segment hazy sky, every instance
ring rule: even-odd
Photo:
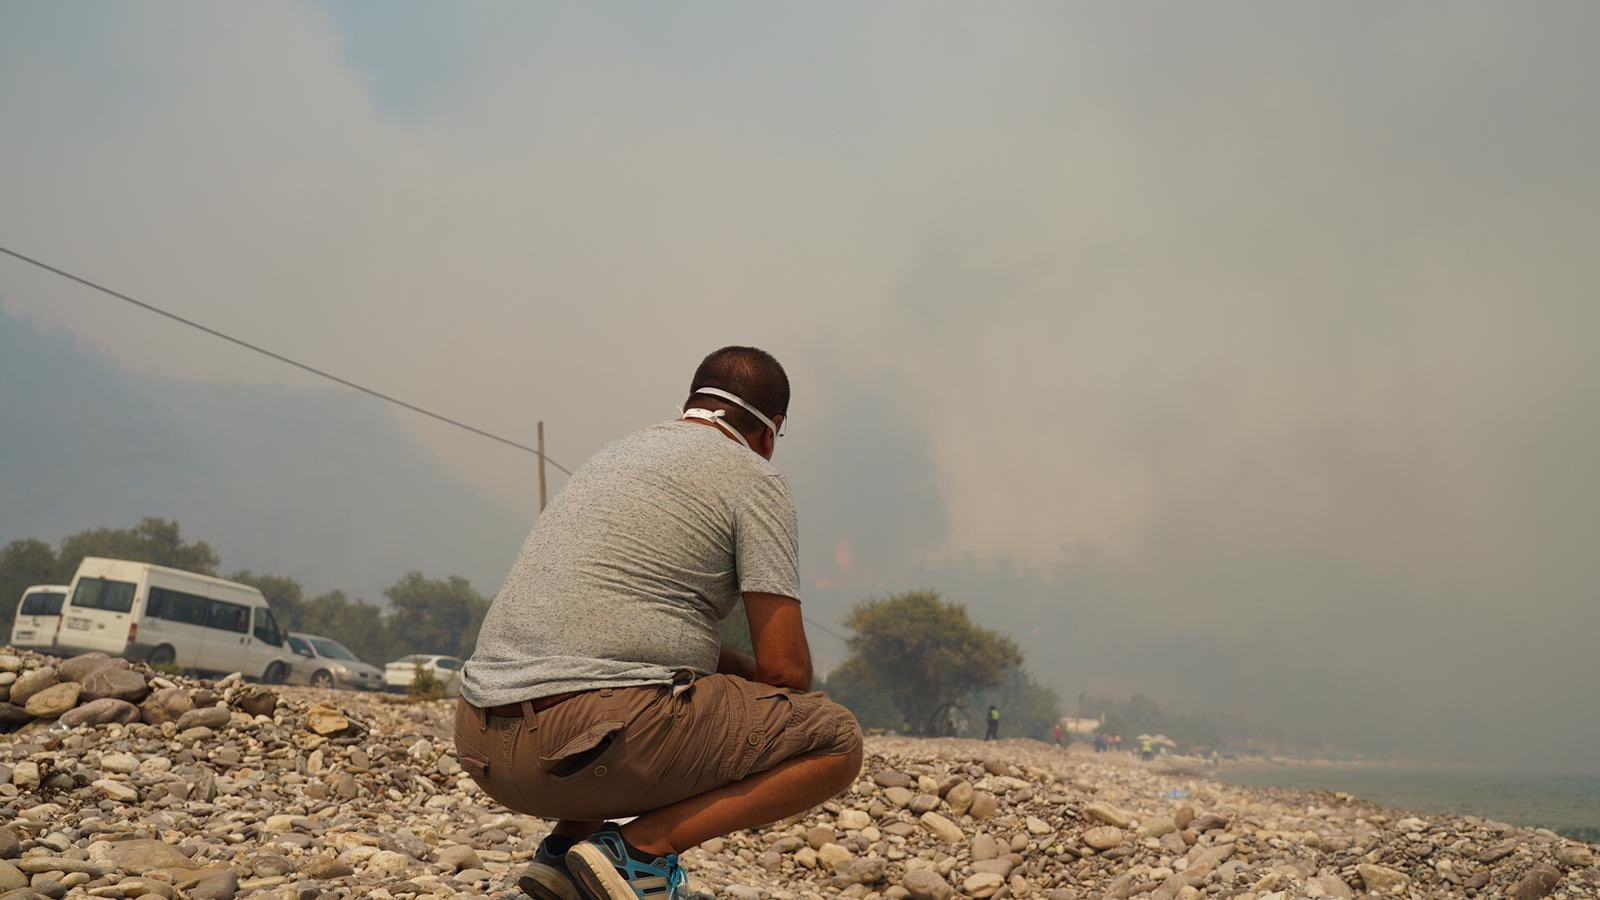
[[[671,414],[700,355],[730,341],[768,347],[788,365],[797,394],[778,458],[800,502],[811,615],[835,623],[854,599],[904,587],[936,586],[1023,641],[1032,669],[1066,695],[1144,690],[1180,709],[1237,711],[1345,741],[1495,762],[1591,768],[1600,733],[1592,659],[1600,625],[1596,570],[1600,279],[1600,65],[1594,4],[692,4],[12,4],[0,7],[0,241],[355,378],[525,440],[543,417],[552,456],[572,467],[609,439]],[[290,372],[1,260],[0,287],[11,307],[101,346],[131,368],[202,379],[309,383]],[[402,416],[450,465],[515,506],[534,502],[527,457]]]

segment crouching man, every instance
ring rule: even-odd
[[[810,688],[813,669],[800,613],[796,512],[786,483],[770,463],[789,406],[789,381],[775,358],[755,348],[727,347],[708,356],[695,373],[683,417],[641,430],[602,449],[578,471],[540,517],[488,613],[464,672],[455,728],[459,761],[486,793],[513,811],[558,821],[519,883],[538,900],[675,900],[688,894],[676,854],[713,837],[775,821],[812,808],[851,785],[862,764],[862,736],[851,713]],[[721,646],[716,626],[743,596],[754,652],[752,657]],[[637,817],[621,827],[606,820]]]

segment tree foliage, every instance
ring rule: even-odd
[[[0,640],[9,640],[11,628],[22,593],[30,586],[48,583],[60,583],[56,577],[57,561],[54,550],[45,542],[35,539],[14,540],[0,550],[0,623],[5,628]]]
[[[212,546],[202,541],[184,542],[178,522],[147,516],[132,528],[100,528],[70,535],[62,540],[57,560],[57,575],[63,582],[71,578],[84,557],[95,556],[149,563],[214,576],[220,561]]]
[[[1055,691],[1039,683],[1021,666],[1009,669],[994,687],[976,692],[963,707],[980,714],[968,717],[962,736],[979,737],[984,733],[985,724],[983,714],[992,704],[1002,712],[1000,732],[1002,737],[1025,737],[1050,741],[1052,731],[1063,715],[1060,698]]]
[[[1011,639],[970,622],[964,606],[942,601],[937,593],[919,590],[857,604],[846,623],[855,633],[850,641],[851,656],[842,668],[853,678],[871,684],[887,698],[916,734],[950,733],[953,714],[971,693],[995,686],[1008,668],[1020,665],[1023,656]]]
[[[389,613],[391,627],[404,636],[411,652],[445,654],[464,657],[472,652],[477,634],[490,602],[474,590],[466,578],[454,575],[442,580],[427,579],[421,572],[411,571],[383,593],[391,605]]]

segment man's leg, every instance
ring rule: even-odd
[[[829,756],[811,755],[793,758],[763,772],[651,812],[621,828],[627,843],[645,852],[658,854],[679,853],[714,837],[766,824],[811,809],[849,787],[862,767],[863,750],[859,744],[853,752]]]

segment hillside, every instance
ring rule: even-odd
[[[106,525],[131,525],[144,515],[177,519],[188,536],[212,542],[227,572],[240,568],[294,575],[312,590],[342,588],[371,599],[408,569],[468,576],[481,591],[493,593],[531,520],[531,512],[511,509],[447,472],[428,450],[398,427],[386,405],[345,390],[201,383],[128,372],[63,332],[42,330],[27,319],[0,309],[0,543],[33,535],[53,542],[68,532]]]

